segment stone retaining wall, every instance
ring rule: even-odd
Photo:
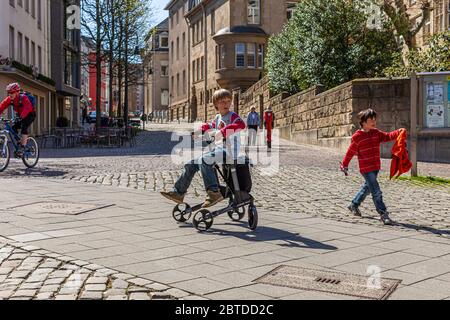
[[[349,145],[352,134],[360,127],[356,116],[360,111],[371,107],[379,113],[378,126],[381,130],[390,131],[402,127],[410,128],[410,79],[358,79],[341,85],[332,89],[325,91],[323,86],[315,86],[291,96],[284,93],[271,97],[268,84],[268,79],[264,78],[244,93],[235,90],[234,95],[239,94],[239,105],[236,109],[241,116],[245,117],[253,106],[260,112],[270,104],[275,114],[276,120],[275,126],[280,130],[281,137],[297,142],[337,148],[345,152]],[[390,156],[390,150],[391,144],[383,145],[382,152],[384,156]]]

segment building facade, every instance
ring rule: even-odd
[[[167,112],[169,107],[169,77],[170,73],[169,68],[169,31],[168,18],[155,27],[154,31],[149,34],[146,39],[146,45],[145,52],[143,57],[144,69],[144,113],[155,116],[162,111]]]
[[[74,13],[69,10],[71,5],[80,6],[80,0],[51,0],[51,60],[52,78],[56,83],[56,94],[53,98],[52,105],[54,109],[52,113],[52,123],[56,125],[56,118],[61,117],[65,117],[70,120],[71,125],[79,125],[81,116],[80,115],[81,77],[81,63],[80,59],[81,41],[80,30],[68,25],[69,17]]]
[[[189,33],[188,20],[184,17],[188,10],[188,0],[174,0],[169,2],[165,9],[169,11],[169,18],[168,22],[169,32],[169,109],[173,119],[190,118],[188,113],[189,107],[189,84],[192,84],[189,80],[189,56],[190,52],[189,41]]]
[[[18,82],[24,90],[33,94],[37,99],[37,105],[36,110],[38,115],[31,128],[31,133],[36,135],[48,130],[51,125],[52,111],[51,106],[52,96],[55,92],[55,86],[51,79],[50,50],[50,34],[51,22],[50,6],[51,0],[34,0],[30,1],[14,0],[9,0],[0,12],[0,99],[4,99],[6,95],[5,88],[8,83]]]
[[[97,55],[95,51],[91,51],[88,56],[88,60],[89,64],[88,68],[89,78],[89,93],[90,107],[91,111],[95,111],[97,102],[97,70],[96,63]],[[101,74],[100,97],[100,112],[108,112],[108,79],[109,81],[108,72],[108,66],[107,62],[103,59],[101,63]]]
[[[89,65],[89,55],[94,45],[93,41],[87,37],[81,35],[81,46],[80,50],[81,58],[80,56],[81,66],[80,74],[81,82],[81,95],[80,97],[81,107],[86,107],[90,110],[91,104],[89,91],[90,86]]]
[[[273,0],[171,0],[164,9],[169,10],[169,68],[170,116],[172,120],[188,117],[190,121],[209,119],[215,112],[212,103],[212,93],[219,88],[240,91],[244,91],[263,77],[264,61],[269,37],[280,32],[287,21],[293,15],[296,5],[300,0],[277,1]],[[449,30],[450,0],[431,0],[432,14],[423,27],[415,37],[414,41],[415,47],[425,47],[430,35]],[[420,0],[403,0],[413,23],[418,24],[421,20]],[[368,21],[368,25],[377,26],[381,20],[375,19],[380,10],[376,10],[372,21]]]
[[[414,37],[414,45],[419,48],[427,46],[427,41],[431,35],[449,30],[450,30],[450,0],[430,0],[432,10],[429,17],[426,21],[424,25]],[[405,5],[409,8],[407,11],[411,18],[413,25],[419,24],[422,20],[421,0],[404,0]]]
[[[170,109],[172,119],[180,118],[179,115],[185,113],[181,109],[189,109],[189,120],[208,120],[215,112],[212,102],[212,93],[219,88],[225,88],[231,90],[238,88],[244,90],[259,80],[263,76],[264,59],[269,36],[280,32],[283,26],[292,15],[297,1],[239,0],[173,0],[165,8],[169,11],[170,71],[170,92],[171,96]],[[186,81],[183,75],[186,71]],[[186,47],[186,56],[183,55]]]

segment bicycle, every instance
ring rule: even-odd
[[[39,160],[39,150],[38,145],[36,141],[33,137],[28,137],[27,142],[22,154],[20,154],[20,145],[21,137],[14,131],[11,125],[15,120],[0,118],[0,122],[3,122],[5,126],[3,130],[0,131],[0,172],[3,172],[8,167],[10,160],[11,155],[10,153],[10,149],[8,146],[8,142],[10,142],[14,148],[14,157],[18,159],[22,159],[24,165],[28,168],[34,168],[37,164]]]

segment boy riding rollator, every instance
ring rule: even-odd
[[[163,196],[179,204],[183,203],[185,195],[196,172],[201,171],[206,191],[207,191],[207,197],[202,207],[207,208],[215,205],[224,199],[219,189],[219,184],[214,169],[214,163],[222,162],[226,154],[226,150],[224,146],[216,146],[215,149],[204,155],[187,163],[184,167],[183,172],[175,184],[172,192],[160,192]],[[234,141],[240,140],[236,133],[246,128],[245,122],[235,113],[230,111],[232,95],[228,90],[222,89],[215,92],[213,96],[213,102],[216,109],[219,112],[211,124],[203,124],[201,128],[202,132],[212,131],[211,135],[215,137],[215,142],[219,143],[225,138],[232,136]]]
[[[377,211],[379,213],[381,222],[386,225],[392,224],[389,214],[383,200],[381,189],[377,180],[378,174],[381,168],[380,147],[381,143],[395,140],[404,129],[400,129],[387,133],[376,128],[376,120],[377,114],[373,109],[368,109],[359,113],[358,117],[360,120],[361,129],[356,132],[352,137],[352,141],[347,153],[340,167],[340,168],[346,175],[348,171],[348,166],[353,157],[356,155],[358,156],[360,172],[366,181],[353,200],[351,204],[348,208],[355,216],[361,217],[361,213],[359,207],[369,193],[371,194]]]

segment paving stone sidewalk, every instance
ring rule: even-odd
[[[60,254],[0,237],[0,299],[17,300],[155,300],[189,298],[194,298],[189,293],[155,282],[84,261]]]
[[[260,222],[257,232],[250,232],[245,222],[232,222],[225,216],[218,217],[209,233],[198,233],[190,223],[178,224],[171,217],[172,204],[164,200],[155,192],[122,188],[73,183],[61,180],[28,180],[26,184],[17,184],[17,180],[2,179],[0,193],[9,200],[0,203],[0,235],[12,242],[3,247],[1,271],[10,276],[1,284],[8,297],[36,298],[42,288],[29,288],[29,283],[44,283],[49,279],[39,274],[48,270],[31,274],[32,281],[26,281],[29,277],[20,270],[9,270],[23,265],[16,260],[31,258],[30,263],[58,263],[50,272],[59,272],[66,269],[66,263],[83,274],[103,278],[101,286],[77,287],[77,298],[84,294],[83,288],[98,292],[106,288],[102,293],[102,299],[107,291],[114,275],[124,273],[166,286],[158,289],[168,293],[167,287],[176,289],[172,296],[179,290],[189,295],[181,299],[221,299],[232,300],[255,299],[355,299],[351,297],[255,283],[256,279],[281,265],[296,266],[366,275],[369,267],[376,266],[381,269],[383,277],[398,279],[403,281],[390,299],[450,299],[450,239],[409,229],[401,230],[385,226],[373,226],[336,221],[303,213],[292,215],[285,212],[259,208]],[[100,209],[78,214],[58,214],[26,210],[18,206],[42,201],[60,203],[80,203],[100,205]],[[52,298],[70,291],[55,287]],[[132,295],[127,292],[127,298],[150,298],[150,296]],[[76,264],[78,260],[86,261],[88,265]],[[110,269],[116,272],[110,274],[100,271]],[[47,251],[31,250],[30,245]],[[25,243],[26,247],[17,246],[15,242]],[[100,269],[88,268],[89,265],[98,265]],[[187,201],[192,202],[193,198],[190,194]],[[45,251],[57,253],[54,257]],[[24,201],[23,192],[28,195]],[[142,282],[136,286],[145,287]],[[45,199],[41,196],[45,189]]]
[[[349,178],[337,172],[336,165],[343,155],[334,150],[285,142],[281,147],[279,172],[274,176],[264,175],[258,166],[253,169],[254,195],[260,216],[260,227],[254,232],[248,230],[245,221],[238,223],[230,221],[227,216],[217,218],[210,232],[199,234],[190,223],[178,224],[170,217],[174,205],[159,196],[159,191],[170,189],[180,172],[180,167],[170,160],[171,149],[175,143],[170,141],[172,126],[158,125],[140,136],[138,148],[106,149],[75,149],[45,150],[37,169],[25,170],[22,163],[13,160],[7,171],[0,174],[0,274],[0,297],[7,299],[70,299],[147,299],[156,298],[193,299],[354,299],[349,297],[253,283],[255,279],[283,264],[347,272],[366,275],[369,266],[381,267],[382,276],[403,280],[390,299],[448,299],[450,295],[450,186],[434,184],[417,184],[406,181],[390,181],[383,172],[380,181],[385,200],[398,225],[389,227],[380,225],[369,197],[362,207],[364,219],[349,216],[346,207],[362,182],[354,160]],[[420,164],[421,173],[450,178],[450,164]],[[203,181],[197,175],[187,198],[188,203],[200,203],[204,198]],[[85,205],[92,208],[75,214],[55,214],[44,208],[65,208],[69,205],[73,208]],[[389,160],[383,160],[383,168],[388,168]],[[70,271],[58,285],[52,276],[60,280]],[[112,288],[114,284],[124,287],[126,282],[127,288]],[[34,204],[43,203],[39,211]],[[133,277],[138,283],[130,282]]]

